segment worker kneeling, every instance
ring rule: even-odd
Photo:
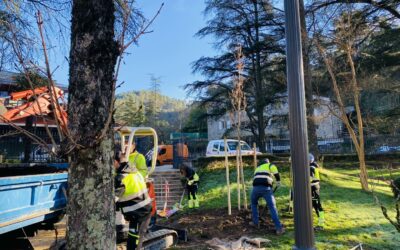
[[[251,195],[252,225],[259,227],[258,202],[259,198],[263,197],[267,204],[273,221],[275,225],[276,232],[277,236],[283,234],[285,231],[279,219],[276,206],[275,200],[272,189],[273,185],[273,180],[272,176],[273,174],[277,182],[277,186],[281,185],[280,184],[280,176],[278,170],[276,166],[270,163],[268,159],[264,159],[261,163],[256,169],[254,173],[253,184],[253,189]]]
[[[183,164],[180,168],[180,172],[182,176],[186,178],[186,187],[188,194],[188,207],[190,208],[194,208],[192,207],[198,208],[199,206],[199,201],[197,195],[199,177],[195,171],[187,165]]]
[[[120,153],[116,153],[115,159],[116,161],[115,167],[117,168],[115,180],[115,194],[117,198],[117,204],[116,202],[117,209],[120,209],[126,220],[129,221],[129,228],[127,244],[127,250],[140,249],[142,244],[142,238],[147,229],[151,217],[152,201],[148,194],[146,183],[142,175],[138,172],[136,168],[131,166],[120,158]]]

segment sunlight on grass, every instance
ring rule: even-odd
[[[321,170],[322,181],[321,192],[322,203],[326,213],[326,224],[325,231],[316,233],[316,246],[320,249],[348,249],[360,243],[367,249],[400,249],[400,234],[384,218],[371,193],[362,192],[358,176],[358,169],[332,168],[326,168]],[[201,179],[199,192],[202,208],[209,209],[227,207],[227,189],[224,169],[201,170]],[[284,236],[263,235],[272,240],[272,249],[289,249],[294,245],[293,218],[280,211],[287,207],[289,196],[290,184],[288,166],[279,167],[282,177],[282,185],[275,194],[279,212],[288,231]],[[400,177],[400,171],[376,170],[370,169],[369,172],[371,188],[383,203],[387,204],[389,209],[394,206],[393,197],[390,188],[385,180],[393,176]],[[236,170],[232,168],[230,172],[232,209],[237,209],[237,197]],[[249,204],[250,197],[253,168],[248,166],[245,171],[248,199]],[[313,212],[315,221],[317,215]]]

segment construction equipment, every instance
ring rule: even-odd
[[[67,130],[68,118],[64,104],[59,102],[64,98],[64,91],[57,87],[40,87],[34,89],[11,93],[9,98],[6,99],[5,106],[11,108],[0,116],[0,120],[7,122],[14,122],[31,116],[46,117],[46,119],[50,118],[55,121],[54,123],[59,125],[63,133],[66,134]],[[16,106],[10,105],[10,101],[16,103]]]
[[[12,93],[6,100],[13,101],[15,105],[4,105],[9,109],[0,116],[0,120],[4,122],[22,122],[26,117],[35,116],[43,118],[45,123],[52,119],[54,123],[60,127],[62,133],[67,134],[68,117],[65,109],[63,105],[60,101],[64,96],[64,92],[60,89],[56,87],[40,87],[40,88]],[[148,173],[148,178],[146,179],[149,195],[153,199],[152,208],[152,215],[156,217],[156,204],[154,186],[153,181],[150,177],[155,169],[157,158],[158,148],[158,139],[156,131],[148,127],[115,127],[115,132],[119,135],[120,139],[121,150],[128,160],[135,137],[151,136],[153,139],[153,152],[151,168]],[[163,249],[176,244],[178,237],[177,231],[169,229],[162,229],[162,231],[159,226],[153,230],[150,227],[150,232],[144,236],[143,249]],[[123,228],[124,231],[128,229]]]
[[[156,203],[154,189],[154,180],[150,178],[155,169],[158,150],[158,139],[156,131],[152,128],[148,127],[128,127],[124,126],[115,128],[115,130],[119,136],[120,143],[122,152],[125,156],[125,159],[128,159],[133,145],[136,137],[142,137],[151,136],[153,139],[153,148],[152,163],[146,180],[147,186],[149,190],[149,196],[153,199],[152,206],[152,216],[155,217],[156,215]],[[163,228],[159,226],[151,226],[149,232],[144,236],[143,247],[145,249],[163,249],[171,246],[177,243],[178,237],[179,236],[177,231],[170,228]],[[127,223],[122,231],[127,232]]]

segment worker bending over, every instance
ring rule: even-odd
[[[280,186],[280,176],[277,167],[273,164],[270,163],[268,159],[263,159],[261,163],[256,169],[254,173],[253,183],[253,187],[251,195],[251,199],[252,219],[251,225],[259,227],[258,202],[259,198],[263,197],[267,204],[273,221],[275,225],[276,233],[277,235],[281,235],[285,232],[284,228],[279,219],[277,211],[276,204],[272,189],[273,185],[273,175],[276,180],[278,186]]]
[[[318,226],[314,228],[316,229],[314,230],[323,230],[325,221],[324,215],[324,211],[320,200],[320,181],[319,166],[315,160],[313,155],[309,153],[309,159],[311,182],[312,204],[318,217]]]
[[[116,152],[115,159],[116,174],[115,179],[115,192],[117,203],[116,202],[117,209],[120,209],[126,220],[129,221],[129,228],[127,244],[127,250],[141,249],[142,239],[143,236],[146,231],[150,221],[152,205],[151,204],[152,200],[149,198],[145,180],[135,167],[122,160],[120,152]]]
[[[186,187],[188,194],[188,207],[190,208],[194,208],[192,207],[198,208],[199,206],[199,201],[197,195],[198,187],[199,177],[195,171],[187,165],[183,164],[180,168],[180,174],[186,178]]]
[[[132,147],[129,157],[129,163],[130,165],[135,167],[143,177],[143,178],[147,178],[148,172],[147,163],[146,165],[146,160],[143,154],[142,154],[137,151],[136,144],[134,143],[133,142]]]

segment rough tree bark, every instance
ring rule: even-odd
[[[72,12],[69,93],[69,102],[68,111],[70,132],[77,145],[71,153],[68,184],[68,201],[67,212],[68,216],[67,235],[67,249],[115,249],[115,214],[113,188],[112,168],[113,148],[113,132],[111,126],[104,128],[105,124],[111,112],[111,103],[113,92],[114,69],[119,48],[114,40],[114,0],[73,0]],[[103,130],[107,131],[104,137],[99,138]]]
[[[265,103],[264,97],[265,99],[262,77],[261,52],[260,38],[260,34],[259,11],[258,1],[253,1],[254,12],[255,18],[254,22],[255,34],[255,38],[254,36],[256,46],[255,63],[255,75],[254,80],[256,92],[255,94],[256,96],[255,103],[256,101],[256,108],[257,124],[258,132],[257,143],[259,146],[261,152],[266,152],[265,137],[266,136],[265,131],[265,113],[264,115]]]
[[[308,140],[309,152],[313,153],[317,160],[319,155],[318,145],[315,122],[314,121],[314,106],[312,84],[312,78],[310,64],[309,51],[309,40],[307,31],[306,26],[306,21],[304,4],[304,0],[299,0],[300,13],[300,17],[301,33],[302,34],[301,38],[303,46],[302,49],[303,56],[304,78],[305,87],[306,103],[307,126],[308,136]]]

